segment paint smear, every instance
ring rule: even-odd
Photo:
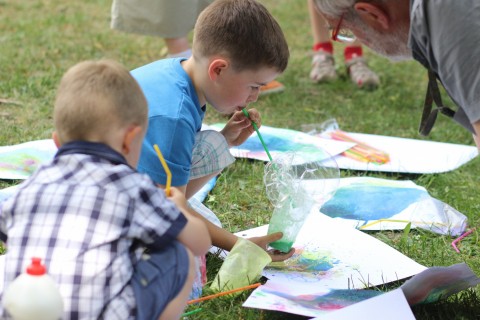
[[[303,248],[296,248],[295,254],[289,259],[285,261],[281,262],[275,262],[268,265],[268,268],[301,272],[325,272],[333,268],[339,261],[332,258],[330,254],[324,251],[312,250],[306,250]]]
[[[293,296],[283,292],[268,289],[264,288],[263,290],[270,293],[289,300],[309,309],[328,311],[334,311],[382,294],[382,292],[373,290],[333,290],[325,294],[314,294]]]
[[[422,189],[403,187],[394,187],[382,185],[376,185],[360,183],[342,187],[337,190],[334,196],[321,207],[320,211],[325,214],[333,218],[340,218],[358,220],[369,220],[387,219],[405,210],[408,206],[421,200],[429,198],[428,192]]]

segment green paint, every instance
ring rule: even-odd
[[[293,245],[293,241],[285,241],[279,240],[269,244],[269,246],[270,246],[275,249],[285,253],[289,252]]]

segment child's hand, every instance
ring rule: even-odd
[[[166,197],[173,202],[181,209],[189,208],[188,207],[187,201],[183,192],[179,189],[175,187],[171,187],[170,190],[170,195]]]
[[[266,248],[267,248],[269,243],[276,241],[281,239],[283,235],[281,232],[276,232],[278,233],[275,233],[260,237],[255,237],[247,239],[249,240],[261,247],[262,249],[266,250],[268,254],[269,254],[272,259],[273,262],[282,261],[283,261],[289,258],[294,254],[295,250],[293,247],[288,253],[284,253],[277,250],[269,250],[267,251]]]
[[[225,138],[229,146],[237,146],[241,144],[254,132],[254,128],[252,124],[252,121],[256,123],[257,127],[260,128],[261,126],[261,119],[260,115],[256,109],[253,108],[248,110],[250,118],[245,116],[242,111],[238,111],[234,113],[225,126],[221,131]]]

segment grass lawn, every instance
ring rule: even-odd
[[[0,145],[9,145],[39,139],[50,138],[52,130],[52,109],[55,90],[60,78],[67,68],[82,60],[104,58],[115,59],[131,69],[160,58],[164,52],[163,41],[158,38],[115,32],[109,26],[111,1],[103,0],[72,1],[48,0],[12,1],[0,0],[0,98],[18,102],[0,104]],[[472,137],[467,131],[440,115],[429,138],[420,137],[417,130],[421,114],[428,73],[416,62],[392,63],[365,50],[370,66],[380,75],[381,87],[373,92],[359,91],[346,75],[342,59],[343,46],[334,45],[340,79],[333,83],[317,85],[309,81],[311,40],[306,0],[263,0],[283,28],[291,49],[291,58],[288,69],[278,79],[287,87],[283,93],[262,97],[254,106],[261,111],[264,125],[300,130],[302,124],[319,123],[334,117],[343,130],[350,131],[473,145]],[[234,232],[268,223],[273,208],[266,197],[262,179],[264,163],[240,159],[220,176],[216,186],[205,202],[218,215],[225,228]],[[459,169],[449,173],[426,175],[382,174],[367,172],[342,171],[342,177],[367,176],[400,180],[409,179],[426,188],[432,196],[454,207],[468,217],[470,227],[480,224],[479,211],[480,160],[477,158]],[[461,253],[456,253],[450,246],[451,238],[413,229],[404,239],[402,232],[381,232],[369,233],[425,266],[446,266],[465,261],[476,273],[480,275],[479,236],[478,230],[461,242]],[[478,288],[463,292],[440,303],[413,308],[416,319],[480,319],[480,296]],[[203,311],[189,318],[197,319],[304,319],[289,314],[242,308],[241,304],[248,296],[248,292],[233,298],[220,298],[203,303]],[[221,262],[216,257],[208,257],[208,273],[212,280]],[[211,110],[207,113],[206,124],[225,120]],[[0,181],[0,189],[16,183],[18,181]]]

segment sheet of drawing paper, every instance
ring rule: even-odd
[[[413,228],[417,227],[437,233],[458,236],[465,231],[467,224],[467,217],[447,204],[430,196],[426,189],[410,181],[401,181],[364,177],[354,177],[350,178],[341,178],[336,193],[319,209],[322,213],[352,227],[362,230],[403,230],[410,221]],[[304,188],[314,190],[316,184],[315,180],[303,180]]]
[[[466,263],[460,263],[446,267],[432,267],[416,275],[404,283],[401,287],[407,299],[411,305],[436,302],[449,296],[469,288],[477,286],[480,282],[480,278],[477,277]]]
[[[347,320],[358,319],[379,320],[383,320],[387,319],[392,320],[411,320],[415,318],[403,294],[402,290],[398,289],[389,292],[341,309],[315,318],[315,320]]]
[[[44,140],[37,140],[10,146],[0,146],[0,179],[26,179],[36,170],[41,163],[47,162],[53,158],[57,150],[57,148],[52,139],[48,139]]]
[[[314,317],[334,311],[382,294],[382,292],[375,290],[352,290],[334,289],[330,290],[326,289],[310,294],[292,294],[289,287],[281,282],[267,281],[267,283],[254,290],[242,306],[247,307],[292,313],[310,317]]]
[[[478,149],[474,146],[463,145],[422,140],[410,139],[386,136],[347,132],[347,134],[356,140],[360,141],[389,154],[390,158],[389,162],[381,165],[359,161],[340,155],[334,157],[336,164],[326,161],[324,165],[338,165],[339,168],[346,169],[368,171],[393,172],[414,173],[424,174],[445,172],[453,170],[468,162],[478,155]]]
[[[290,294],[304,294],[317,293],[325,289],[362,289],[413,276],[426,268],[393,248],[369,235],[340,223],[331,218],[319,213],[318,207],[312,209],[294,244],[296,251],[293,257],[283,262],[271,264],[264,269],[263,274],[271,281],[283,283],[290,288]],[[236,233],[238,236],[247,237],[266,235],[268,229],[268,225]]]
[[[339,154],[352,146],[342,141],[334,140],[332,144],[324,140],[331,140],[325,135],[314,136],[322,139],[316,142],[309,139],[307,134],[299,131],[262,126],[260,131],[273,157],[278,152],[301,150],[308,154],[319,156],[312,150],[312,146],[318,145],[334,157],[332,161],[323,161],[326,166],[337,166],[341,169],[368,171],[414,173],[425,174],[446,172],[456,169],[474,158],[478,155],[478,149],[474,146],[463,145],[423,140],[377,135],[359,133],[345,132],[351,137],[389,154],[390,161],[382,165],[358,161]],[[253,134],[245,143],[240,146],[231,149],[231,154],[237,157],[256,159],[265,161],[269,160],[257,136]],[[221,130],[225,124],[214,124],[209,129]]]
[[[338,141],[314,136],[298,131],[287,129],[276,128],[262,125],[259,131],[273,159],[280,154],[286,152],[296,152],[301,153],[301,157],[297,157],[309,161],[318,161],[327,159],[343,152],[353,146],[353,143]],[[230,152],[234,157],[255,159],[257,160],[270,161],[259,138],[255,131],[242,145],[230,148]],[[202,130],[208,129],[221,130],[225,124],[219,123],[202,127]]]

